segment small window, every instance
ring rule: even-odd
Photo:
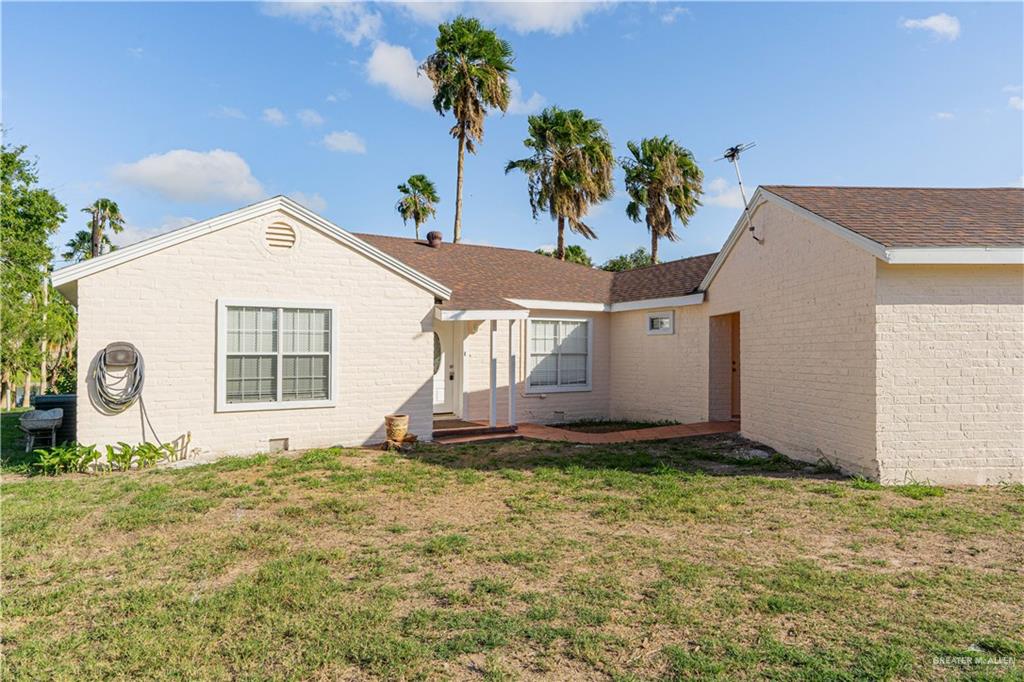
[[[220,302],[217,325],[221,335],[218,347],[218,381],[217,404],[220,411],[328,406],[333,404],[332,369],[333,365],[334,309],[325,307]]]
[[[672,311],[666,312],[648,313],[646,318],[647,320],[647,335],[665,335],[674,333],[674,316]]]
[[[528,357],[528,370],[527,391],[535,393],[590,390],[590,357],[592,340],[589,320],[553,319],[530,319],[528,323],[527,351]]]

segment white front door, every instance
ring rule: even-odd
[[[450,413],[454,411],[455,382],[456,367],[455,362],[454,343],[455,337],[453,324],[435,324],[434,333],[434,366],[433,389],[433,413]]]

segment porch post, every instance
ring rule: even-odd
[[[508,423],[512,427],[517,424],[516,410],[516,399],[517,387],[516,383],[517,373],[517,358],[518,344],[515,338],[514,332],[515,328],[515,320],[509,320],[508,329]]]
[[[490,384],[489,426],[493,428],[497,426],[497,362],[496,354],[497,324],[497,320],[489,320],[489,340]]]

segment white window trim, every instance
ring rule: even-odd
[[[647,313],[646,316],[646,330],[648,335],[670,335],[674,334],[674,311],[668,310],[670,311],[663,311]],[[668,317],[669,321],[669,326],[665,329],[660,329],[652,330],[650,324],[651,318]]]
[[[587,392],[592,391],[592,382],[593,336],[594,330],[593,318],[549,317],[531,317],[526,320],[525,351],[523,360],[525,393],[534,395],[539,394],[577,392]],[[587,383],[583,384],[544,386],[530,386],[530,340],[532,336],[532,323],[541,321],[548,322],[587,322],[587,360],[586,364],[587,378]]]
[[[338,326],[336,306],[332,303],[287,301],[256,299],[218,299],[216,327],[217,331],[216,366],[216,412],[234,412],[335,407],[336,403],[336,374],[338,351]],[[235,403],[227,403],[226,396],[227,307],[259,307],[285,309],[295,308],[329,310],[331,319],[330,325],[331,347],[328,365],[329,379],[329,398],[324,400],[278,401]],[[277,365],[277,374],[278,395],[281,395],[283,364],[279,361]],[[280,334],[283,327],[279,318],[278,329]],[[281,346],[279,341],[278,358],[281,358]]]

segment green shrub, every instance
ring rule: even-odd
[[[85,472],[100,459],[100,454],[95,445],[86,445],[71,443],[66,443],[46,449],[38,449],[33,452],[37,455],[37,460],[34,464],[43,474],[52,475],[73,472]]]

